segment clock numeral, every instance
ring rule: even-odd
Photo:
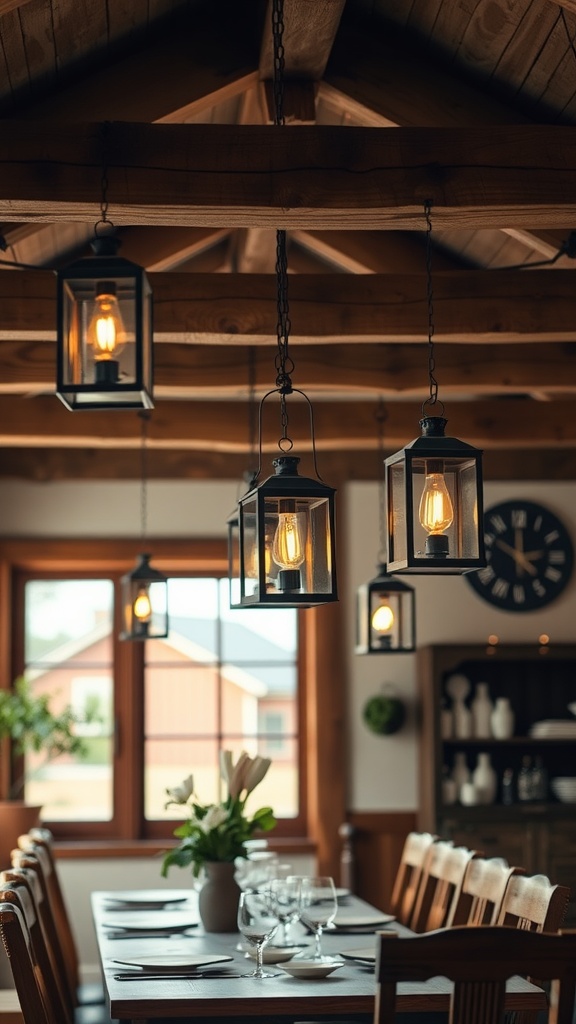
[[[538,597],[543,597],[546,593],[546,588],[539,579],[532,582],[532,586],[534,591]]]
[[[494,571],[492,567],[488,565],[480,570],[478,572],[478,578],[482,583],[487,585],[494,579],[495,575]]]
[[[553,582],[558,582],[562,577],[562,573],[557,569],[549,565],[544,572],[545,577],[549,579]]]
[[[497,578],[492,588],[492,593],[495,597],[504,598],[507,596],[510,586],[508,582],[501,578]]]
[[[544,535],[544,540],[546,544],[550,544],[559,538],[559,534],[558,530],[553,530]]]
[[[526,598],[524,587],[516,583],[513,588],[513,598],[516,604],[520,604],[524,603]]]
[[[527,514],[525,509],[513,509],[511,512],[511,523],[512,527],[524,529],[527,524]]]
[[[559,550],[553,550],[549,552],[548,560],[550,564],[559,565],[564,565],[566,561],[566,552]]]
[[[543,520],[543,518],[541,514],[537,515],[534,521],[533,528],[534,531],[537,532],[541,529]]]
[[[502,533],[506,531],[506,524],[502,516],[498,515],[494,515],[490,517],[490,521],[497,533]]]
[[[484,539],[485,545],[488,549],[489,548],[493,545],[495,538],[494,534],[490,533],[484,533]]]

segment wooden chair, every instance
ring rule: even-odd
[[[507,887],[512,876],[524,874],[524,868],[512,867],[502,858],[490,858],[476,857],[469,861],[458,898],[453,902],[446,923],[447,928],[465,924],[475,926],[496,924]]]
[[[449,1018],[450,1024],[499,1024],[504,1018],[504,1001],[506,980],[516,975],[533,975],[553,982],[548,1020],[553,1024],[571,1024],[576,986],[576,931],[554,934],[541,934],[505,927],[484,926],[446,929],[409,937],[380,933],[376,973],[377,988],[374,1024],[391,1024],[395,1021],[396,991],[398,982],[420,981],[441,975],[454,982]]]
[[[33,898],[28,887],[19,883],[7,883],[0,886],[0,907],[7,905],[18,912],[17,919],[13,920],[14,928],[11,934],[15,935],[18,948],[11,952],[9,938],[5,943],[16,988],[25,1020],[27,1024],[30,1007],[23,995],[20,985],[29,968],[37,978],[33,1003],[38,1001],[43,1004],[46,1017],[55,1020],[56,1024],[72,1024],[73,1019],[52,960]],[[19,960],[24,956],[23,943],[29,950],[22,965]],[[34,1005],[35,1013],[38,1006]],[[32,1021],[37,1024],[33,1016]]]
[[[47,951],[50,973],[55,978],[61,1000],[65,1003],[69,1020],[74,1019],[74,994],[69,988],[63,953],[44,887],[38,874],[29,868],[20,867],[5,870],[0,873],[0,886],[12,891],[14,902],[22,900],[22,893],[26,889],[28,899],[32,904],[43,934],[43,942]],[[34,929],[30,928],[32,935]]]
[[[61,945],[70,989],[73,993],[76,1006],[104,1005],[104,992],[101,984],[81,984],[79,972],[79,956],[70,918],[59,878],[53,847],[53,837],[49,830],[41,828],[32,828],[28,834],[19,837],[18,842],[20,854],[14,853],[13,864],[33,868],[41,877],[41,882],[46,893]],[[22,854],[36,858],[36,864],[22,859]]]
[[[528,876],[515,875],[509,881],[496,922],[497,925],[513,926],[519,929],[543,932],[555,932],[559,930],[563,922],[570,897],[570,890],[567,886],[553,885],[545,875]]]
[[[0,935],[8,958],[20,1004],[21,1011],[25,1024],[61,1024],[52,1008],[35,956],[29,931],[23,914],[17,906],[5,901],[0,900]]]
[[[406,836],[400,862],[394,883],[390,904],[390,912],[402,923],[408,926],[411,919],[425,862],[433,843],[437,840],[437,836],[427,832],[420,833],[413,831]]]
[[[430,931],[445,926],[451,911],[451,907],[457,904],[466,870],[471,860],[480,855],[464,847],[455,847],[449,841],[437,841],[432,845],[425,863],[409,927],[416,932]]]

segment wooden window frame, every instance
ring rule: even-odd
[[[299,612],[299,632],[304,641],[299,676],[305,680],[304,699],[300,702],[299,741],[306,760],[302,847],[315,847],[318,869],[338,877],[340,845],[338,830],[345,818],[344,658],[335,637],[343,637],[340,606],[336,603]],[[96,576],[104,570],[106,575],[116,579],[131,569],[142,546],[141,541],[128,539],[41,540],[35,539],[0,540],[0,688],[9,688],[24,654],[17,650],[16,638],[23,632],[14,615],[17,578],[22,574],[58,573]],[[115,666],[127,684],[117,688],[117,707],[127,735],[121,737],[115,776],[115,821],[99,823],[97,841],[128,846],[154,836],[155,829],[145,830],[142,816],[143,796],[142,694],[138,694],[137,660],[143,658],[142,644],[117,641],[119,622],[115,623]],[[169,575],[227,575],[226,541],[220,539],[194,540],[149,539],[145,547],[153,553],[154,563]],[[89,842],[94,829],[76,822],[74,835]],[[296,842],[286,826],[276,830],[271,840]],[[4,793],[7,785],[7,757],[0,762],[0,784]],[[54,826],[55,834],[65,836],[65,827]]]

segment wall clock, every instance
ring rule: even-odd
[[[473,589],[490,604],[500,609],[521,612],[539,609],[556,599],[570,580],[574,563],[574,550],[569,531],[553,512],[538,503],[518,499],[497,504],[486,511],[484,517],[484,528],[487,562],[486,568],[466,574],[465,578]]]

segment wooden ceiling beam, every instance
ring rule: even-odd
[[[576,392],[576,343],[548,343],[544,353],[541,344],[525,344],[520,351],[516,344],[476,345],[453,344],[438,348],[436,355],[437,373],[443,394],[504,395],[543,392],[551,396]],[[301,346],[294,355],[296,364],[293,379],[295,386],[319,395],[364,393],[368,399],[378,393],[383,396],[422,399],[428,393],[427,356],[423,340],[422,346],[395,344],[341,344],[329,349],[325,346]],[[167,343],[155,347],[155,394],[158,399],[170,397],[227,397],[248,399],[249,390],[249,365],[253,366],[254,386],[261,392],[273,386],[275,377],[274,365],[275,339],[270,339],[270,346],[251,349],[245,346],[216,346]],[[55,390],[56,347],[54,342],[5,341],[0,343],[0,394],[40,394]]]
[[[124,448],[137,450],[141,443],[141,424],[138,415],[122,411],[86,411],[71,413],[53,396],[21,397],[5,396],[0,404],[0,446]],[[499,398],[492,400],[451,402],[446,412],[449,432],[483,448],[576,447],[576,423],[573,400],[546,402]],[[150,449],[209,450],[249,454],[243,411],[237,402],[159,401],[150,420],[148,442]],[[315,402],[315,429],[317,450],[377,449],[378,441],[372,404],[366,401],[334,402]],[[385,437],[392,449],[400,447],[419,434],[420,409],[409,403],[389,403]],[[289,433],[295,443],[295,450],[309,451],[311,446],[309,414],[306,404],[296,398],[290,405]],[[266,411],[262,451],[278,453],[279,407]]]
[[[465,129],[382,129],[296,125],[282,132],[266,126],[112,123],[109,134],[109,196],[116,224],[171,224],[176,226],[322,228],[423,229],[423,203],[431,201],[434,228],[529,227],[563,227],[576,220],[576,140],[571,126],[500,126]],[[93,221],[100,191],[103,129],[98,125],[76,124],[73,131],[66,125],[8,121],[3,124],[3,143],[0,158],[0,218],[21,221]]]
[[[141,463],[133,451],[59,448],[52,449],[8,448],[3,446],[0,450],[0,479],[19,479],[42,483],[66,480],[141,480]],[[246,455],[203,451],[164,450],[147,452],[147,472],[149,480],[212,480],[221,479],[241,481],[248,464]],[[541,480],[576,480],[576,449],[560,449],[556,451],[515,449],[508,451],[486,451],[483,460],[484,479],[512,481]],[[352,481],[377,481],[381,479],[382,464],[378,452],[359,449],[354,451],[322,452],[319,467],[326,482],[344,479]],[[263,466],[262,480],[271,475],[269,462]],[[302,468],[302,474],[315,475],[312,468]],[[384,456],[393,453],[386,449]]]
[[[469,271],[435,273],[433,282],[436,340],[457,343],[510,343],[576,341],[574,278],[573,271]],[[300,344],[394,342],[423,342],[428,324],[425,274],[387,275],[311,274],[290,276],[289,292],[293,342]],[[273,275],[168,273],[150,275],[154,298],[155,340],[203,344],[243,344],[269,345],[276,335],[276,283]],[[54,275],[46,271],[11,271],[0,272],[0,340],[55,340],[56,310],[56,285]]]

